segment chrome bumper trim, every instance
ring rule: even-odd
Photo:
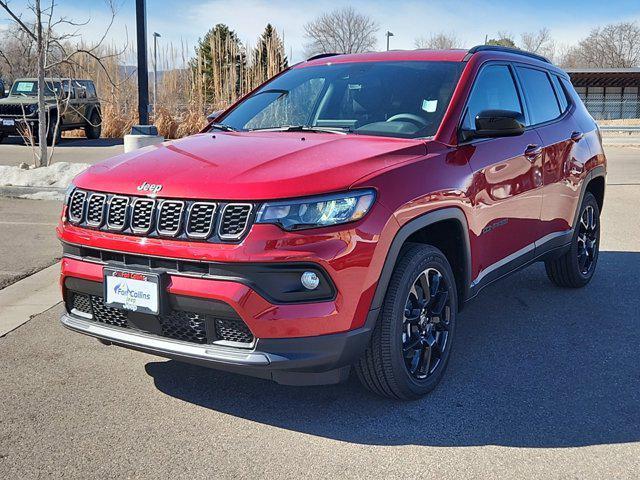
[[[162,338],[136,331],[129,331],[73,317],[64,313],[61,317],[61,322],[66,328],[105,340],[128,346],[137,347],[167,355],[175,355],[194,359],[226,364],[250,366],[265,366],[271,363],[267,355],[254,351],[244,352],[229,348],[212,345],[201,345]]]

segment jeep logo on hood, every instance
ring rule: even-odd
[[[157,193],[161,190],[163,186],[160,184],[149,184],[148,182],[144,182],[138,186],[136,190],[143,192],[148,192],[152,194],[156,194]]]

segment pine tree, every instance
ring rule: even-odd
[[[271,78],[284,69],[288,67],[288,60],[285,52],[284,43],[276,30],[271,24],[267,24],[262,34],[258,40],[257,46],[253,51],[253,69],[254,67],[253,78],[254,84],[257,85]]]
[[[236,33],[224,24],[217,24],[200,39],[196,48],[196,57],[192,67],[197,76],[202,89],[208,102],[218,104],[229,104],[244,92],[246,64],[246,52]]]

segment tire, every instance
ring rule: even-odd
[[[56,125],[57,119],[57,114],[54,113],[50,116],[48,124],[48,128],[46,140],[48,146],[52,146],[54,142],[54,133]],[[55,140],[55,144],[59,143],[61,139],[62,127],[62,121],[58,127],[57,134]]]
[[[586,192],[580,208],[578,222],[574,232],[569,250],[560,257],[545,262],[547,276],[556,286],[567,288],[581,288],[589,283],[595,271],[599,254],[600,230],[600,210],[597,200],[591,192]]]
[[[0,143],[4,142],[3,141],[6,137],[6,135],[2,134],[0,134]]]
[[[97,110],[93,110],[90,116],[89,121],[84,128],[86,138],[91,139],[96,139],[100,138],[101,134],[101,118],[99,113]]]
[[[362,384],[374,393],[394,399],[412,400],[424,396],[436,387],[446,370],[455,333],[457,306],[457,295],[454,276],[448,261],[441,251],[430,245],[412,244],[406,247],[393,272],[379,317],[376,323],[369,345],[354,367]],[[419,287],[425,278],[429,287],[429,304],[420,310],[421,292],[428,289]],[[416,358],[416,350],[426,348],[425,344],[432,346],[426,350],[420,350]],[[409,346],[417,342],[417,346],[410,350]],[[423,330],[429,330],[428,337]],[[419,323],[413,323],[417,318]]]

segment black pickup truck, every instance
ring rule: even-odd
[[[94,139],[99,138],[101,133],[101,110],[94,83],[90,80],[85,80],[65,78],[46,78],[45,83],[45,103],[47,111],[47,144],[52,145],[55,136],[59,139],[61,132],[67,130],[84,129],[87,138]],[[38,105],[37,96],[38,84],[37,79],[25,78],[15,80],[7,98],[0,98],[0,141],[10,135],[19,135],[25,138],[34,137],[37,141],[38,123]],[[60,121],[56,133],[55,129],[58,117]]]

